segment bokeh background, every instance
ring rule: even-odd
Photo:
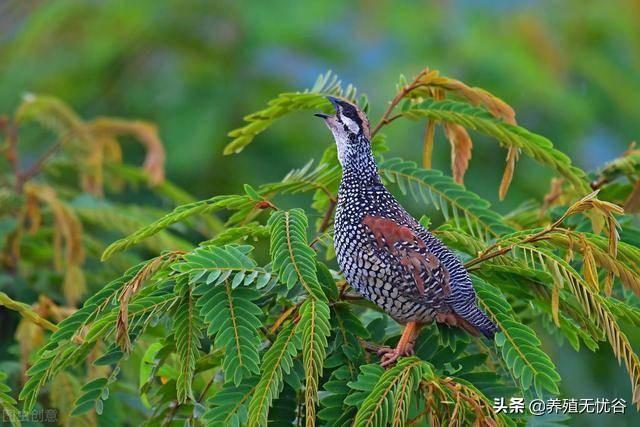
[[[426,66],[496,94],[514,107],[520,124],[551,139],[557,147],[569,154],[577,165],[590,171],[622,153],[640,132],[640,2],[632,0],[608,1],[573,0],[536,2],[528,0],[405,1],[254,1],[140,0],[134,1],[0,0],[0,113],[13,112],[24,93],[49,94],[65,100],[86,118],[105,115],[144,119],[157,123],[167,151],[167,177],[199,198],[240,191],[243,183],[260,183],[280,178],[289,170],[319,156],[330,141],[327,131],[309,113],[298,113],[280,121],[240,155],[223,157],[228,131],[241,125],[243,116],[260,108],[279,92],[299,90],[312,85],[317,75],[330,69],[369,96],[372,118],[378,118],[393,95],[400,73],[410,78]],[[469,188],[494,202],[498,212],[548,192],[550,172],[524,159],[519,163],[507,201],[497,203],[497,189],[507,152],[478,137],[465,181]],[[558,362],[563,379],[563,397],[623,397],[629,400],[629,382],[624,370],[611,363],[613,355],[606,346],[596,355],[578,358],[568,347],[557,347],[549,340],[548,350]],[[420,161],[421,126],[407,123],[387,129],[392,153]],[[630,407],[627,418],[579,417],[572,422],[591,426],[613,421],[618,425],[640,425],[640,420]],[[437,135],[434,166],[448,171],[450,153],[442,135]],[[126,156],[134,161],[142,158],[143,152],[132,143]],[[36,147],[26,160],[39,156]]]

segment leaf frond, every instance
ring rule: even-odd
[[[427,100],[413,108],[411,108],[401,114],[409,118],[427,118],[445,122],[458,124],[467,128],[479,131],[495,138],[503,145],[508,148],[513,147],[521,150],[526,154],[542,164],[552,168],[569,181],[579,195],[586,194],[591,191],[587,184],[585,173],[571,163],[570,159],[563,153],[554,148],[552,143],[547,139],[518,126],[508,124],[497,119],[484,109],[464,103],[449,100],[441,101]]]
[[[245,147],[251,143],[256,136],[272,125],[274,121],[290,112],[307,109],[328,109],[330,105],[329,101],[324,97],[328,95],[342,97],[353,101],[356,96],[356,89],[350,85],[343,89],[341,82],[336,75],[328,71],[327,73],[318,77],[313,87],[302,92],[288,93],[282,93],[276,98],[269,101],[267,107],[243,118],[248,124],[232,131],[227,135],[234,139],[224,148],[224,154],[228,155],[241,152]]]

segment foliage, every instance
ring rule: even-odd
[[[592,192],[585,174],[545,138],[516,125],[514,109],[494,95],[427,69],[410,82],[402,80],[396,95],[372,131],[381,174],[392,190],[428,207],[432,231],[453,248],[471,271],[479,303],[501,329],[492,343],[443,326],[426,326],[418,339],[415,356],[402,358],[387,371],[378,365],[377,349],[395,342],[399,331],[392,319],[354,293],[336,269],[330,242],[339,171],[334,148],[327,149],[320,162],[295,169],[280,181],[245,187],[241,194],[218,195],[202,201],[187,200],[155,221],[142,221],[140,227],[105,248],[104,239],[115,234],[107,221],[97,221],[77,206],[81,191],[94,191],[95,177],[81,174],[75,189],[55,187],[55,175],[45,191],[18,171],[11,194],[16,204],[6,217],[17,218],[5,239],[5,258],[18,266],[64,258],[61,265],[86,275],[89,298],[57,319],[39,306],[30,307],[0,293],[1,302],[38,327],[46,327],[46,339],[33,358],[24,361],[28,379],[20,393],[24,410],[31,410],[50,393],[49,384],[62,374],[83,379],[70,417],[103,414],[117,392],[136,399],[135,418],[153,424],[183,421],[195,425],[394,425],[507,425],[527,423],[530,414],[496,414],[490,403],[495,396],[558,396],[564,383],[552,354],[540,339],[544,331],[578,351],[593,351],[606,339],[619,362],[623,361],[631,383],[631,401],[640,405],[640,366],[628,328],[639,326],[640,252],[625,236],[637,234],[636,219],[606,197],[613,183],[631,193],[635,181],[620,183],[616,170],[635,167],[629,159],[612,163],[600,172],[599,191]],[[500,215],[489,202],[462,185],[471,149],[469,129],[495,138],[507,148],[507,164],[499,192],[503,197],[513,177],[518,154],[533,158],[564,179],[547,199]],[[386,142],[382,134],[392,122],[396,127],[406,118],[424,120],[425,127],[443,125],[453,147],[452,177],[399,158],[385,159]],[[38,167],[43,171],[69,156],[82,166],[90,154],[73,151],[67,140],[93,141],[97,127],[112,139],[131,127],[120,121],[85,123],[56,100],[49,99],[20,111],[20,117],[34,117],[60,135],[62,149]],[[355,88],[341,89],[336,78],[326,74],[310,91],[280,95],[265,109],[246,118],[248,124],[232,133],[228,153],[241,151],[277,120],[296,110],[328,107],[322,93],[355,99]],[[97,258],[101,249],[110,276],[123,265],[136,265],[103,287]],[[53,251],[17,258],[18,249],[53,238]],[[103,184],[127,178],[108,166]],[[81,242],[92,262],[78,256]]]

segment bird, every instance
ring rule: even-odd
[[[435,321],[453,327],[458,327],[475,336],[483,335],[492,340],[498,328],[477,305],[476,294],[468,273],[461,261],[445,244],[419,223],[397,200],[382,182],[372,150],[370,124],[366,115],[357,105],[329,95],[329,99],[335,110],[335,114],[315,113],[322,118],[334,137],[337,148],[337,155],[342,171],[334,217],[334,244],[337,261],[346,281],[354,290],[378,306],[404,327],[402,334],[395,348],[381,347],[378,351],[383,367],[392,365],[401,357],[413,354],[416,340],[422,327]]]

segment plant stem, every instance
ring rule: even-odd
[[[391,101],[387,109],[371,133],[371,140],[382,127],[390,123],[401,116],[400,114],[390,117],[392,113],[395,108],[400,102],[408,93],[421,86],[420,80],[428,71],[428,69],[423,69],[418,75],[411,84],[402,87]]]
[[[320,227],[320,233],[324,233],[326,231],[330,224],[331,217],[335,209],[336,205],[336,201],[335,199],[331,199],[329,203],[329,206],[323,218],[323,220]]]
[[[24,184],[24,183],[39,173],[42,169],[45,163],[61,148],[64,140],[60,139],[45,152],[30,168],[26,170],[19,173],[19,177],[20,189]]]
[[[486,249],[481,255],[467,262],[464,266],[468,269],[475,265],[504,254],[513,250],[516,246],[537,241],[543,239],[547,234],[559,230],[558,226],[563,222],[567,215],[566,214],[546,228],[525,238],[525,239],[512,243],[510,245],[500,248],[498,243],[495,244]],[[491,251],[494,248],[498,249]]]

